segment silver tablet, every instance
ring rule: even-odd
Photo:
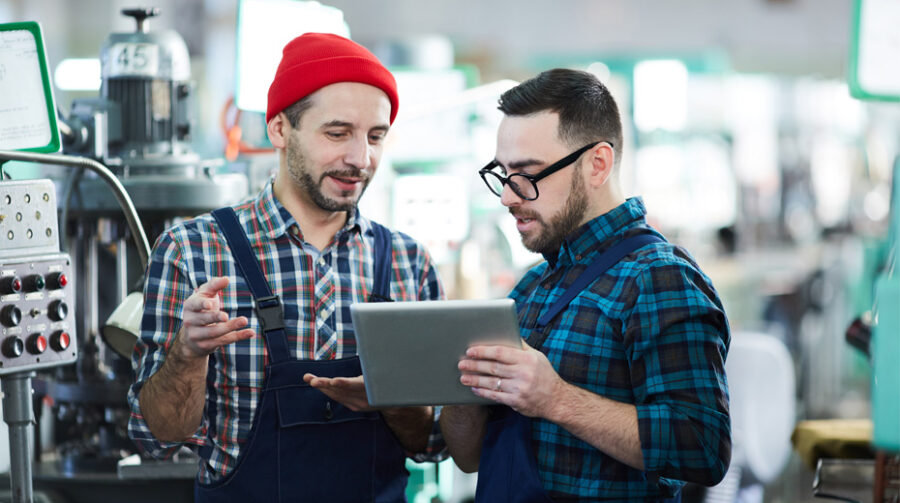
[[[521,341],[513,299],[495,300],[462,300],[407,302],[357,303],[350,307],[368,399],[372,406],[400,406],[492,403],[473,394],[470,389],[459,382],[460,374],[457,364],[469,346],[478,343],[503,344],[519,348]]]

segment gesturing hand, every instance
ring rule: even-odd
[[[228,284],[228,277],[214,277],[206,283],[200,286],[184,302],[182,314],[183,324],[178,336],[182,353],[186,357],[202,357],[211,353],[217,348],[241,340],[250,338],[255,334],[251,329],[244,329],[248,323],[247,318],[242,316],[230,320],[227,314],[221,310],[222,304],[219,296]]]
[[[565,383],[559,376],[544,354],[523,343],[521,349],[497,345],[478,345],[470,347],[466,353],[466,357],[459,362],[458,367],[462,373],[460,380],[462,384],[469,386],[476,395],[505,404],[524,415],[532,417],[547,417],[551,407],[561,388]]]
[[[332,399],[344,405],[353,411],[359,411],[372,410],[367,398],[363,376],[349,377],[337,377],[333,378],[321,377],[308,373],[303,376],[303,380],[314,388],[318,389]]]

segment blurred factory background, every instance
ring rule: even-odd
[[[322,4],[285,0],[155,0],[160,14],[145,21],[147,41],[173,53],[171,69],[151,77],[167,81],[165,100],[175,111],[169,129],[148,140],[130,138],[130,116],[160,103],[159,89],[128,97],[127,81],[112,86],[116,73],[139,57],[100,67],[116,42],[132,40],[142,14],[122,15],[136,4],[119,0],[0,0],[0,23],[36,21],[41,24],[56,104],[63,122],[93,133],[64,137],[64,151],[96,159],[109,167],[128,190],[150,242],[171,222],[242,199],[262,186],[278,163],[265,138],[265,93],[284,42],[303,31],[342,31],[374,51],[398,76],[401,105],[379,172],[361,205],[368,215],[426,242],[438,263],[450,298],[502,297],[539,257],[522,248],[512,220],[475,174],[494,155],[499,93],[544,69],[561,66],[595,71],[610,87],[624,113],[626,142],[622,165],[628,195],[643,195],[652,224],[695,256],[721,293],[735,336],[727,365],[732,388],[735,447],[732,470],[721,486],[705,493],[705,501],[812,502],[815,493],[862,494],[872,501],[877,475],[887,466],[900,433],[896,408],[875,421],[876,437],[887,427],[886,441],[871,443],[873,413],[900,399],[895,383],[885,399],[873,398],[874,359],[898,374],[898,275],[888,271],[898,252],[891,240],[898,232],[896,177],[900,139],[900,99],[861,99],[850,92],[859,35],[854,15],[862,2],[897,4],[880,0],[638,0],[484,1],[328,0]],[[55,181],[64,251],[71,254],[78,290],[73,304],[79,356],[77,364],[38,373],[34,381],[40,413],[34,442],[35,490],[55,501],[117,501],[114,490],[132,491],[134,502],[182,491],[191,478],[175,461],[140,472],[124,430],[130,364],[123,355],[132,341],[101,336],[101,327],[142,277],[142,258],[126,220],[98,176],[66,167],[19,161],[3,165],[10,179],[50,178]],[[449,463],[415,466],[410,501],[465,501],[475,484]],[[853,455],[825,451],[810,458],[798,425],[834,432],[835,420],[847,420],[835,430],[862,435],[843,443]],[[892,313],[894,325],[880,325],[881,347],[870,345],[871,325],[877,309]],[[829,475],[818,459],[838,465],[843,458],[865,459],[841,464],[851,475]],[[900,52],[891,52],[880,62],[889,74],[900,72]],[[6,431],[0,431],[0,470],[10,470]]]

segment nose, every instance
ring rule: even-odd
[[[520,196],[513,191],[509,183],[505,183],[501,192],[501,204],[507,207],[513,207],[521,205],[525,201]]]
[[[370,167],[374,162],[376,156],[375,149],[368,141],[366,137],[355,138],[347,143],[344,159],[345,163],[362,170]]]

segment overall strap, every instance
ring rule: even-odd
[[[247,283],[254,300],[254,307],[260,324],[263,337],[267,347],[271,363],[277,363],[291,359],[287,346],[283,310],[279,296],[273,294],[263,273],[258,260],[252,251],[249,241],[238,220],[233,208],[225,207],[212,211],[212,215],[215,219],[220,229],[225,236],[234,258],[238,270]]]
[[[371,221],[375,239],[373,259],[373,268],[374,272],[373,289],[368,300],[370,302],[388,302],[392,300],[390,296],[390,281],[392,269],[392,244],[391,231],[384,226],[373,221]]]
[[[607,270],[628,254],[648,244],[665,241],[655,234],[643,233],[625,239],[604,252],[589,265],[563,294],[537,322],[537,327],[542,328],[550,323],[557,314],[568,306],[573,299]]]

